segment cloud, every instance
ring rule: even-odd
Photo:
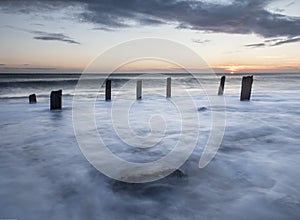
[[[268,46],[277,46],[290,43],[300,42],[300,37],[296,37],[294,38],[282,38],[268,39],[261,43],[257,43],[245,45],[245,47],[256,48]]]
[[[200,44],[205,44],[210,42],[210,40],[206,39],[202,40],[204,39],[192,39],[192,42]]]
[[[165,24],[165,22],[161,20],[151,18],[147,18],[141,17],[143,18],[139,18],[139,23],[143,25],[158,25]]]
[[[293,1],[289,3],[284,7],[289,7],[295,4],[295,1]]]
[[[39,23],[31,23],[31,25],[36,26],[44,27],[46,25]]]
[[[17,27],[8,25],[6,25],[6,27],[12,29],[26,32],[35,35],[33,38],[37,40],[52,41],[59,41],[68,43],[73,44],[80,44],[80,42],[74,40],[68,36],[62,33],[52,33],[41,31],[33,30],[22,28]]]
[[[276,46],[289,43],[299,42],[300,41],[300,37],[296,37],[298,38],[292,38],[284,40],[278,41],[271,46]]]
[[[69,7],[77,7],[82,9],[81,12],[76,14],[78,20],[85,22],[94,23],[97,27],[110,30],[111,29],[126,28],[139,25],[154,25],[171,24],[181,29],[184,28],[209,32],[221,33],[244,34],[250,34],[254,33],[266,38],[283,37],[296,37],[300,35],[300,18],[284,15],[279,12],[269,12],[266,8],[273,0],[235,0],[226,4],[213,3],[208,1],[185,0],[155,0],[151,1],[139,0],[103,0],[99,1],[89,0],[71,0],[49,1],[36,0],[32,1],[2,0],[0,6],[3,10],[23,13],[38,12],[40,7],[43,13],[47,10],[54,10],[65,7],[67,12]]]
[[[5,64],[1,64],[0,62],[0,66],[5,66]]]
[[[6,67],[2,69],[7,70],[22,70],[37,71],[51,71],[56,70],[56,68],[40,67],[30,67],[26,68],[22,67]]]
[[[66,42],[72,44],[80,44],[80,43],[74,40],[73,40],[67,36],[63,34],[59,33],[48,33],[44,32],[41,36],[35,36],[34,39],[48,41],[59,41]]]
[[[263,47],[267,45],[264,43],[256,43],[254,44],[249,44],[244,46],[247,47],[252,47],[250,48],[257,47]]]
[[[92,30],[96,30],[109,31],[116,31],[114,29],[106,27],[94,27],[96,28],[92,28]]]

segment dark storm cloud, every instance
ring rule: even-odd
[[[98,28],[109,29],[124,28],[139,25],[175,24],[179,28],[185,28],[210,32],[222,33],[245,34],[249,34],[253,33],[267,38],[274,37],[296,37],[300,35],[300,17],[287,16],[279,13],[266,10],[266,6],[273,0],[236,0],[231,3],[223,4],[210,3],[207,1],[186,0],[188,1],[172,0],[104,0],[98,1],[86,0],[34,1],[14,0],[8,1],[4,0],[0,4],[3,10],[7,11],[12,10],[22,13],[36,12],[40,9],[43,13],[47,10],[57,10],[58,8],[79,7],[82,9],[81,13],[77,14],[78,18],[82,21],[96,24]]]
[[[21,31],[27,32],[32,34],[36,36],[32,37],[37,40],[52,41],[59,41],[68,43],[73,44],[80,44],[80,42],[74,40],[68,36],[62,33],[52,33],[41,31],[33,30],[22,28],[12,26],[8,25],[5,27],[16,30]]]

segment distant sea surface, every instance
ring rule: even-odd
[[[38,96],[43,97],[47,96],[51,90],[59,89],[63,89],[65,95],[72,95],[77,83],[80,78],[81,74],[67,74],[63,73],[47,74],[38,73],[32,74],[16,74],[10,73],[8,74],[0,74],[0,98],[4,99],[7,98],[25,98],[31,93],[36,93]],[[258,86],[265,87],[274,85],[275,86],[271,91],[275,90],[279,91],[285,86],[287,88],[297,86],[300,79],[300,73],[279,73],[275,74],[265,73],[256,73],[254,79],[255,81],[254,86]],[[125,82],[132,79],[137,78],[141,75],[149,80],[159,79],[163,80],[169,76],[176,80],[187,81],[192,78],[190,75],[182,73],[168,74],[145,74],[133,73],[129,74],[121,73],[119,74],[114,74],[109,76],[113,81],[115,88],[124,85]],[[240,82],[242,76],[248,74],[227,74],[226,88],[227,92],[231,91],[241,85]],[[199,74],[197,77],[201,83],[216,83],[216,79],[213,79],[212,74]],[[103,79],[104,75],[102,74],[87,74],[91,83],[98,83],[97,79]],[[222,74],[218,74],[216,77],[222,76]],[[228,84],[232,84],[234,86],[227,86]],[[153,84],[154,87],[157,84]],[[213,85],[217,87],[219,85]]]

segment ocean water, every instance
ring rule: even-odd
[[[142,184],[123,183],[105,176],[92,166],[84,156],[76,140],[72,118],[73,99],[79,75],[64,74],[56,75],[0,75],[0,219],[20,219],[24,220],[49,219],[157,219],[165,220],[201,219],[300,219],[300,86],[300,74],[281,74],[255,74],[251,102],[239,102],[241,75],[229,75],[226,79],[224,97],[215,97],[226,102],[226,128],[220,148],[212,161],[204,168],[199,169],[199,161],[210,133],[212,112],[212,107],[205,93],[217,93],[219,83],[204,75],[200,79],[206,89],[200,86],[191,77],[184,75],[172,75],[172,99],[165,99],[165,76],[147,76],[143,82],[143,100],[134,102],[128,110],[126,103],[135,99],[135,75],[117,75],[112,78],[112,102],[105,102],[103,86],[98,91],[88,88],[76,91],[84,102],[91,102],[96,91],[98,96],[95,103],[96,114],[95,119],[99,132],[112,152],[122,159],[133,162],[146,162],[158,160],[169,153],[180,138],[190,134],[181,130],[181,122],[176,104],[188,98],[183,90],[187,91],[195,100],[185,107],[188,123],[192,123],[192,115],[199,117],[198,142],[193,152],[185,163],[180,167],[181,173],[174,173],[160,180]],[[154,147],[144,148],[131,147],[124,139],[130,142],[132,137],[128,137],[128,127],[122,124],[115,128],[110,115],[114,109],[116,123],[126,114],[133,134],[141,137],[146,137],[153,132],[149,124],[154,123],[165,128],[164,135]],[[49,111],[49,98],[50,90],[63,89],[63,110]],[[28,104],[28,96],[36,92],[38,104]],[[90,85],[96,84],[97,76],[90,76]],[[152,121],[154,115],[160,116]]]

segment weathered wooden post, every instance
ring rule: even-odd
[[[136,91],[136,99],[141,99],[142,97],[142,80],[138,80],[137,82]]]
[[[32,104],[36,103],[37,102],[36,95],[37,94],[33,94],[29,95],[29,103]]]
[[[225,76],[222,76],[221,79],[218,92],[218,95],[223,95],[224,91],[225,80]]]
[[[249,100],[250,100],[251,94],[252,85],[253,81],[253,75],[251,76],[247,76],[242,78],[242,85],[241,92],[240,101]]]
[[[167,98],[170,98],[171,96],[171,77],[168,77],[167,80],[166,95]]]
[[[106,80],[105,96],[105,100],[111,100],[111,80]]]
[[[50,100],[50,110],[61,109],[62,107],[62,90],[58,90],[56,91],[51,91]]]

